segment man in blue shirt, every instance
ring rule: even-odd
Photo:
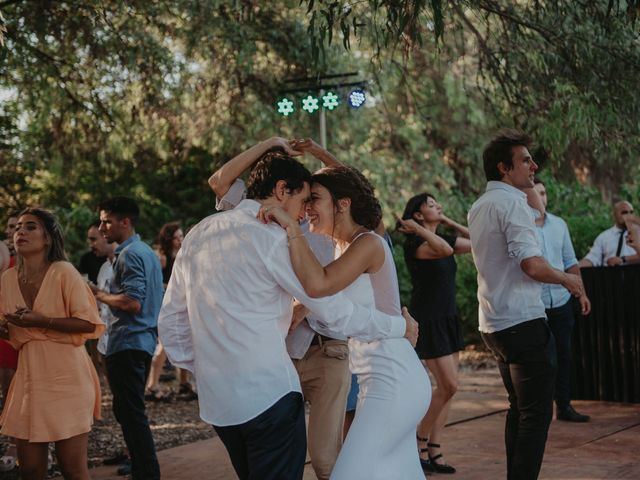
[[[162,301],[163,291],[161,267],[157,256],[134,230],[139,214],[139,208],[134,200],[126,197],[115,197],[100,204],[100,230],[108,242],[116,242],[120,245],[115,250],[114,274],[110,292],[94,289],[96,299],[108,305],[117,319],[110,326],[106,357],[107,374],[113,397],[113,412],[121,427],[131,458],[131,472],[134,479],[156,480],[161,477],[154,444],[145,410],[144,390],[157,340],[157,320]]]
[[[591,417],[576,412],[570,403],[570,376],[572,331],[574,323],[573,303],[570,292],[560,284],[546,284],[542,285],[542,296],[549,325],[555,337],[557,354],[557,369],[555,387],[556,419],[574,422],[587,422]],[[545,211],[543,215],[536,220],[543,256],[553,268],[580,276],[580,271],[566,222],[559,217]],[[545,187],[542,181],[536,178],[534,187],[540,197],[546,210],[547,196]]]

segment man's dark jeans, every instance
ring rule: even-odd
[[[229,454],[236,473],[241,480],[302,480],[307,447],[306,441],[304,403],[301,393],[289,392],[263,413],[243,424],[223,427],[215,426],[214,427]]]
[[[548,431],[552,416],[553,403],[554,380],[556,369],[556,351],[554,337],[545,319],[541,318],[524,322],[509,328],[489,334],[482,333],[483,340],[496,357],[503,382],[508,394],[510,406],[506,419],[505,438],[507,461],[507,480],[529,480],[537,478],[541,467]]]
[[[557,370],[555,386],[555,401],[558,408],[563,409],[569,406],[570,402],[570,383],[571,361],[572,334],[574,323],[574,318],[573,303],[571,298],[566,304],[556,308],[547,309],[546,312],[549,326],[555,338],[557,353]]]
[[[113,395],[113,412],[122,429],[124,439],[130,454],[133,480],[153,480],[160,479],[160,471],[154,443],[145,410],[144,391],[150,367],[151,357],[147,352],[136,350],[124,350],[106,357],[106,367],[109,384]]]

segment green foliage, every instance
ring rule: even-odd
[[[531,132],[550,156],[545,175],[554,209],[569,222],[579,256],[585,253],[596,234],[610,224],[608,201],[621,194],[638,201],[640,98],[636,92],[639,57],[635,19],[639,2],[603,2],[482,0],[471,2],[369,0],[364,2],[297,0],[227,2],[222,0],[160,2],[87,0],[78,2],[4,2],[0,31],[0,163],[0,209],[4,212],[32,205],[55,208],[64,223],[69,249],[74,255],[84,250],[85,231],[100,201],[112,195],[133,195],[143,211],[139,231],[150,242],[165,221],[180,220],[187,227],[213,212],[213,196],[207,185],[208,176],[229,158],[271,135],[317,138],[317,116],[297,111],[287,119],[277,114],[274,105],[289,78],[358,70],[371,100],[357,112],[342,106],[326,115],[330,150],[342,161],[360,168],[376,186],[388,227],[409,197],[424,190],[434,192],[450,217],[461,221],[485,184],[480,161],[482,147],[496,128],[516,125]],[[467,335],[474,337],[477,323],[475,273],[469,256],[458,260],[458,304]],[[408,277],[398,261],[403,297],[409,290]],[[306,159],[309,168],[318,168],[317,162]]]
[[[309,33],[313,55],[316,62],[327,58],[326,46],[331,46],[334,38],[334,32],[338,32],[341,38],[343,47],[347,50],[351,49],[351,38],[375,38],[378,51],[382,48],[394,48],[405,37],[418,44],[422,44],[426,21],[430,32],[436,40],[442,37],[444,30],[444,14],[441,0],[432,0],[428,3],[424,0],[372,0],[359,2],[327,0],[304,0],[300,3],[306,3],[309,17]]]

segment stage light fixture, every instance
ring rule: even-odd
[[[365,92],[361,89],[356,89],[350,92],[348,99],[348,102],[351,107],[355,109],[359,108],[365,103],[366,99]]]
[[[310,114],[314,112],[319,109],[319,104],[318,106],[319,101],[318,99],[310,95],[308,96],[302,100],[303,107],[302,108]]]
[[[322,107],[331,111],[340,105],[340,99],[338,95],[332,92],[328,92],[322,97],[323,103]]]
[[[287,116],[294,112],[294,102],[286,98],[282,98],[278,103],[277,101],[278,110],[277,108],[278,113],[279,113],[286,117]]]

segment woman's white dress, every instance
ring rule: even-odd
[[[368,343],[351,338],[349,342],[349,358],[351,371],[357,375],[360,389],[355,417],[331,475],[331,480],[423,480],[425,477],[420,464],[416,441],[416,427],[426,413],[431,399],[431,385],[427,374],[408,340],[401,338],[381,340]],[[397,274],[390,249],[384,239],[372,232],[367,232],[380,240],[385,250],[385,261],[381,269],[373,274],[363,274],[343,291],[353,302],[362,305],[374,305],[380,311],[390,314],[401,314]]]

